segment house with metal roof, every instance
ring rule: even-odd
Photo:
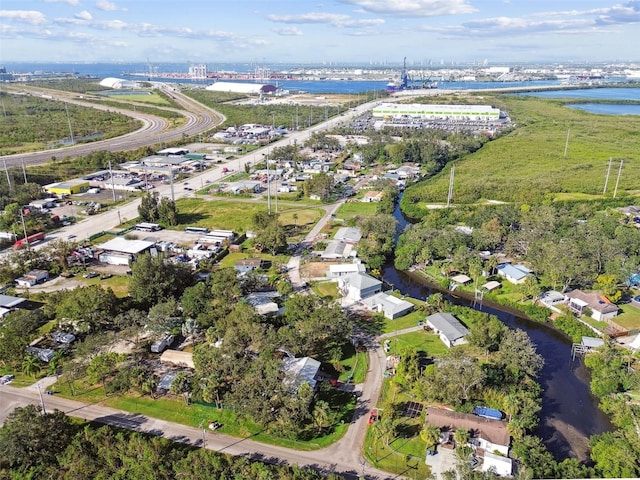
[[[321,364],[320,362],[310,357],[297,358],[286,356],[283,359],[283,364],[282,368],[285,375],[285,383],[292,392],[297,392],[302,383],[307,382],[315,390],[317,384],[320,379],[319,375]]]
[[[371,311],[379,312],[384,314],[385,318],[394,319],[401,317],[409,313],[413,309],[414,305],[407,301],[384,292],[381,292],[374,295],[367,297],[362,300],[362,304],[366,306]]]
[[[366,272],[366,266],[358,261],[351,263],[345,263],[333,264],[329,265],[329,269],[326,274],[329,279],[335,279],[356,273],[362,272],[362,273]]]
[[[321,260],[337,260],[347,258],[352,255],[353,249],[353,245],[349,243],[343,241],[337,240],[332,240],[327,243],[324,251],[321,254]]]
[[[338,287],[339,291],[344,297],[355,301],[359,301],[374,294],[381,292],[383,282],[363,272],[359,272],[354,274],[338,278]]]
[[[359,242],[362,237],[362,234],[360,229],[356,227],[340,227],[334,236],[334,240],[340,241],[353,244]]]
[[[514,284],[522,284],[526,279],[532,272],[529,268],[521,264],[512,265],[512,264],[505,263],[498,266],[497,271],[498,275],[505,277],[508,281]]]
[[[456,317],[449,313],[435,313],[426,318],[426,325],[439,335],[440,339],[450,348],[453,346],[467,343],[466,337],[470,332]]]

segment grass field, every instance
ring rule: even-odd
[[[356,216],[371,216],[376,214],[377,208],[377,203],[368,203],[356,201],[351,201],[347,202],[340,206],[336,213],[336,217],[340,219],[347,220]]]
[[[456,163],[454,197],[456,203],[472,203],[484,199],[511,201],[531,204],[540,201],[578,195],[598,196],[602,193],[608,159],[636,159],[640,143],[640,117],[596,115],[565,107],[563,101],[504,95],[495,98],[483,94],[487,103],[504,103],[517,127],[514,131],[487,144],[477,152]],[[441,202],[446,199],[449,184],[450,166],[432,179],[407,189],[405,197],[412,196],[426,202]],[[618,190],[618,197],[635,190],[640,181],[640,167],[631,161],[625,163]],[[564,155],[568,132],[569,140],[566,156]]]
[[[406,348],[410,347],[423,352],[428,356],[437,356],[448,352],[448,349],[436,334],[427,332],[423,330],[420,330],[415,332],[389,337],[390,353],[395,354],[402,353]]]
[[[179,230],[186,226],[205,227],[211,229],[225,229],[232,230],[237,233],[243,233],[253,228],[252,218],[256,213],[268,211],[266,202],[255,200],[244,201],[220,199],[214,200],[206,200],[199,198],[183,198],[176,201],[179,214],[179,225],[175,228]],[[322,210],[317,208],[286,204],[279,203],[280,222],[286,227],[290,227],[300,234],[310,229],[322,215]]]

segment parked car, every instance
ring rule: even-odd
[[[94,271],[89,271],[91,272],[86,272],[83,276],[83,277],[88,279],[98,277],[99,275],[98,273]]]
[[[111,278],[113,275],[110,273],[105,273],[101,275],[100,276],[100,280],[105,280]]]
[[[374,424],[378,419],[378,414],[376,409],[372,409],[370,415],[368,422],[370,424]]]
[[[0,385],[3,385],[11,383],[15,377],[11,374],[8,374],[1,377],[0,378]]]

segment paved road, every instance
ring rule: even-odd
[[[186,136],[193,136],[211,129],[225,120],[224,116],[179,92],[169,91],[175,102],[182,106],[182,110],[166,108],[182,114],[186,117],[185,123],[176,128],[170,129],[167,120],[159,117],[125,109],[119,109],[86,101],[79,95],[71,93],[32,87],[14,87],[8,87],[13,90],[27,90],[33,94],[45,95],[49,98],[86,107],[117,112],[143,121],[143,127],[136,131],[116,138],[43,151],[11,155],[1,156],[0,159],[9,166],[34,165],[50,162],[52,157],[61,158],[68,157],[73,158],[89,154],[97,150],[116,151],[132,150],[140,147],[178,140]],[[164,84],[160,84],[159,88],[166,90],[171,88]]]
[[[369,347],[369,368],[351,425],[343,438],[331,446],[315,452],[304,452],[262,444],[246,439],[239,439],[206,432],[206,447],[213,450],[264,460],[277,461],[281,459],[304,466],[356,476],[365,472],[367,478],[402,478],[371,468],[363,458],[361,452],[368,423],[369,410],[376,405],[380,392],[385,364],[385,358],[379,343],[371,339]],[[173,423],[149,418],[141,415],[117,411],[100,405],[88,405],[53,396],[44,396],[48,408],[57,408],[71,415],[139,431],[151,432],[175,440],[195,444],[202,444],[202,430]],[[243,169],[247,162],[254,164],[273,148],[303,141],[314,132],[330,128],[366,111],[376,102],[353,108],[349,113],[315,126],[306,131],[295,132],[269,146],[226,163],[224,167],[233,170],[227,174],[222,173],[222,167],[214,168],[188,179],[191,185],[219,182],[236,170]],[[136,218],[140,198],[109,211],[89,217],[74,225],[63,228],[47,236],[48,239],[63,238],[73,234],[79,239],[87,238],[92,234],[115,227],[126,219]],[[0,393],[0,419],[16,406],[38,402],[38,393],[4,386]],[[156,189],[160,195],[176,199],[192,194],[184,190],[185,182],[172,185],[163,185]],[[327,207],[323,217],[307,236],[305,240],[312,241],[345,200]],[[292,264],[291,279],[295,286],[300,284],[298,267]]]
[[[348,434],[337,443],[325,449],[308,452],[294,450],[259,443],[248,438],[235,438],[201,429],[155,419],[138,414],[120,411],[97,404],[87,404],[54,396],[42,395],[46,411],[57,409],[71,416],[136,431],[154,434],[179,442],[200,446],[204,445],[207,449],[238,456],[243,456],[262,461],[275,463],[284,460],[293,464],[310,467],[325,472],[334,472],[342,474],[349,478],[356,478],[364,473],[366,479],[390,479],[399,477],[370,468],[360,461],[359,450],[360,446],[353,443],[355,436]],[[6,385],[0,387],[0,423],[4,421],[6,415],[16,407],[31,404],[37,405],[41,403],[38,393],[28,389],[19,389]],[[366,412],[363,406],[361,416],[356,420],[356,425],[362,420],[366,423]],[[349,432],[354,430],[353,425]]]

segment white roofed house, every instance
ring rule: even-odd
[[[338,289],[346,299],[358,301],[375,294],[381,292],[383,282],[363,272],[359,272],[350,275],[338,278]]]
[[[297,358],[285,356],[283,359],[283,369],[285,377],[284,383],[288,386],[292,393],[296,393],[301,385],[307,381],[314,391],[318,383],[321,379],[319,375],[321,364],[320,362],[310,357]]]
[[[363,273],[367,271],[365,265],[357,261],[352,263],[346,263],[334,264],[330,265],[326,275],[331,279],[336,279],[341,277],[350,275],[356,273]]]
[[[369,310],[379,312],[384,314],[385,318],[392,319],[401,317],[407,314],[412,310],[414,305],[407,301],[384,292],[381,292],[362,299],[362,302]]]
[[[340,227],[334,236],[334,240],[340,241],[351,244],[355,244],[361,240],[362,236],[361,230],[356,227]]]
[[[426,323],[427,327],[431,328],[450,349],[453,346],[459,345],[467,343],[466,336],[471,332],[455,317],[449,313],[435,313],[426,318]]]
[[[354,253],[352,244],[337,240],[332,240],[327,243],[325,250],[321,254],[321,260],[337,260],[347,258]]]

